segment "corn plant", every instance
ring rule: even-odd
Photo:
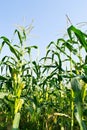
[[[25,54],[28,53],[28,56],[30,52],[28,51],[33,47],[26,47],[24,44],[24,43],[26,39],[26,33],[24,29],[23,30],[21,33],[17,30],[15,30],[15,33],[17,33],[19,41],[19,45],[12,45],[12,44],[9,39],[3,36],[0,38],[3,40],[1,46],[1,50],[2,48],[5,44],[7,44],[13,56],[5,56],[1,61],[1,73],[3,70],[5,66],[6,75],[0,76],[1,85],[2,89],[4,89],[4,90],[2,93],[3,97],[2,95],[2,99],[6,104],[10,110],[9,113],[11,116],[11,122],[13,119],[12,128],[14,130],[15,128],[15,130],[19,128],[20,117],[20,113],[22,106],[24,102],[24,99],[21,97],[23,89],[24,89],[26,85],[25,80],[23,74],[24,76],[24,73],[28,74],[26,73],[28,72],[24,72],[25,66],[27,66],[28,62],[24,59]],[[34,48],[37,48],[35,45]],[[5,94],[4,92],[5,91]]]

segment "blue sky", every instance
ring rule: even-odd
[[[15,28],[15,24],[24,25],[28,25],[31,23],[32,19],[34,20],[33,24],[34,28],[31,33],[32,36],[31,36],[29,40],[29,44],[33,45],[37,45],[40,49],[40,54],[42,57],[45,53],[45,49],[48,44],[52,41],[56,41],[59,37],[58,33],[59,34],[64,34],[67,26],[66,14],[68,15],[74,25],[75,25],[80,22],[87,22],[87,0],[0,0],[0,36],[4,35],[10,38],[14,35],[13,34]],[[7,54],[8,53],[5,49],[5,53]],[[25,18],[25,21],[22,19]]]

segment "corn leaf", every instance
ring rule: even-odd
[[[67,30],[68,31],[68,34],[71,40],[73,39],[73,36],[72,35],[74,33],[77,38],[77,40],[79,40],[80,43],[85,49],[87,53],[87,41],[86,41],[87,35],[84,33],[82,31],[74,27],[73,25],[71,26]],[[74,32],[72,33],[72,32]]]
[[[86,130],[86,127],[83,121],[82,117],[83,115],[82,116],[83,112],[82,109],[83,111],[82,104],[82,92],[81,94],[82,90],[82,87],[79,82],[77,78],[73,78],[71,81],[72,91],[73,89],[75,100],[75,116],[79,124],[80,128],[80,130]]]

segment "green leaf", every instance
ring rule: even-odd
[[[10,42],[9,39],[3,36],[1,37],[0,38],[1,39],[3,39],[4,40],[1,45],[0,48],[0,53],[5,43],[6,42]]]
[[[81,130],[86,130],[86,126],[85,125],[82,118],[83,114],[82,116],[83,111],[82,102],[82,87],[79,82],[77,78],[73,78],[71,81],[72,91],[73,89],[75,100],[75,116],[79,124]]]
[[[17,50],[13,47],[8,39],[2,36],[1,39],[3,39],[3,43],[6,43],[10,49],[10,51],[18,58],[16,59],[20,59],[20,53],[17,51],[19,50]]]
[[[80,43],[84,47],[87,53],[87,41],[86,40],[87,39],[87,35],[84,33],[82,31],[76,28],[72,25],[67,30],[68,31],[68,34],[71,40],[73,39],[73,35],[72,34],[74,33],[77,38],[77,40],[79,40]],[[72,33],[72,32],[74,32]]]
[[[78,53],[77,52],[77,50],[73,47],[74,46],[69,43],[70,42],[65,42],[64,44],[69,50],[71,52],[74,54]]]
[[[18,34],[18,37],[20,41],[21,46],[23,42],[23,39],[19,31],[16,29],[15,32],[16,33]]]

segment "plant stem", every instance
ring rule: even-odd
[[[71,91],[71,95],[72,99],[71,104],[71,130],[73,130],[74,122],[74,104],[73,100],[74,94],[72,89]]]
[[[71,130],[73,130],[74,122],[74,104],[73,100],[74,94],[72,88],[71,90]],[[72,57],[70,60],[70,72],[72,76]],[[71,56],[71,51],[70,53],[70,58]]]

